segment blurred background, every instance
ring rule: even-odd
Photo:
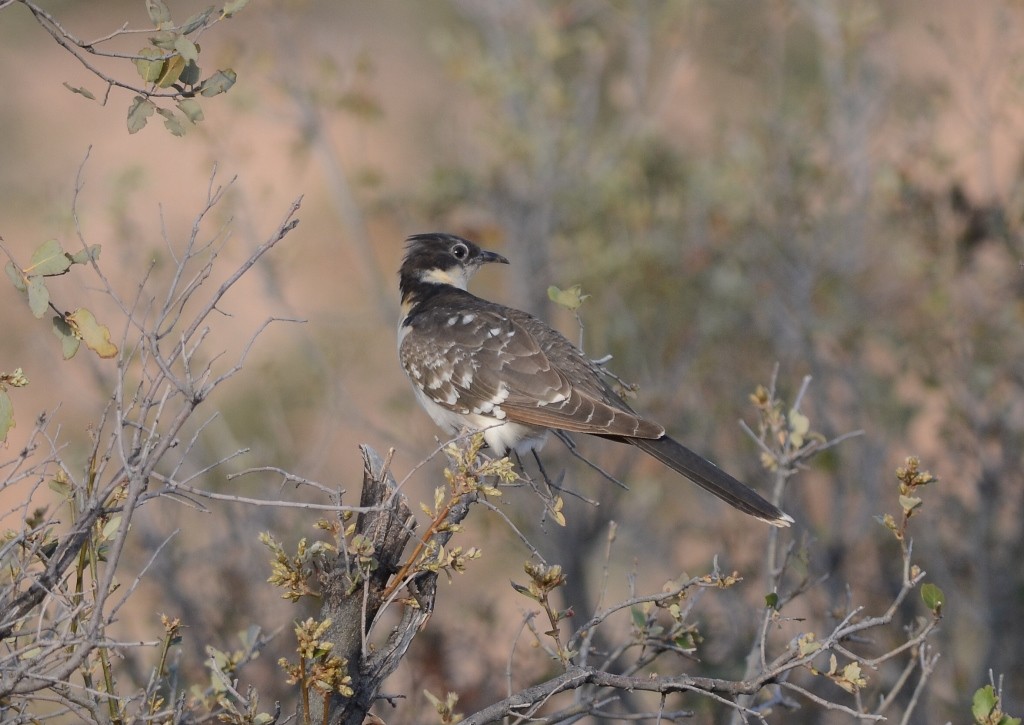
[[[49,237],[76,244],[71,202],[81,165],[77,215],[86,242],[103,245],[101,264],[127,298],[155,259],[155,284],[204,203],[209,185],[237,179],[217,213],[231,231],[224,258],[238,261],[275,229],[294,198],[303,195],[300,227],[220,305],[231,320],[208,344],[210,351],[239,346],[270,313],[307,321],[268,329],[240,377],[220,391],[200,445],[213,461],[240,447],[252,450],[232,466],[275,465],[357,496],[361,467],[357,444],[396,449],[394,469],[400,479],[435,449],[437,430],[415,404],[396,360],[397,270],[405,235],[438,229],[461,234],[509,257],[512,266],[482,271],[473,287],[480,295],[529,310],[578,340],[577,320],[548,301],[547,287],[583,285],[584,348],[640,388],[634,403],[688,444],[763,491],[770,478],[737,421],[755,419],[748,395],[779,366],[779,391],[791,402],[805,374],[813,378],[803,410],[827,437],[863,429],[794,479],[784,506],[809,534],[808,574],[830,576],[804,602],[811,622],[850,600],[878,614],[899,588],[899,557],[876,516],[896,509],[895,467],[912,454],[941,479],[913,527],[916,559],[949,598],[937,645],[943,656],[913,722],[967,721],[971,694],[993,672],[1006,674],[1007,711],[1024,710],[1024,313],[1022,132],[1024,128],[1024,7],[1002,0],[818,1],[314,2],[267,0],[205,33],[202,54],[239,74],[234,89],[204,103],[205,121],[177,139],[155,117],[136,135],[124,127],[130,95],[113,89],[105,106],[63,88],[83,86],[102,100],[106,89],[16,4],[0,10],[0,236],[22,259]],[[631,486],[626,493],[577,463],[556,440],[547,447],[545,464],[600,507],[567,499],[567,528],[553,526],[529,492],[511,492],[503,504],[549,559],[565,565],[577,613],[594,607],[610,519],[620,528],[609,562],[609,597],[624,598],[635,562],[639,589],[657,588],[669,577],[706,571],[717,553],[722,567],[749,575],[739,595],[702,613],[700,662],[680,662],[680,672],[740,678],[764,593],[758,579],[767,531],[626,449],[579,441],[582,452]],[[204,643],[226,648],[250,624],[287,630],[300,613],[271,590],[260,530],[289,542],[312,534],[309,513],[214,503],[210,514],[166,504],[144,511],[133,559],[141,567],[170,532],[181,530],[151,567],[140,597],[122,617],[126,635],[156,631],[161,611],[187,624],[179,666],[201,678]],[[437,613],[395,679],[412,713],[422,690],[459,692],[464,713],[502,696],[506,661],[527,604],[507,587],[529,555],[498,518],[477,511],[463,544],[483,547],[485,562],[440,591]],[[116,371],[87,355],[54,367],[55,338],[27,313],[15,290],[0,284],[4,315],[0,370],[22,367],[33,384],[14,395],[18,421],[6,454],[18,451],[38,412],[55,409],[68,451],[83,450]],[[43,4],[68,30],[84,40],[149,23],[142,1]],[[231,494],[315,500],[315,493],[248,479],[226,481],[224,468],[207,475],[203,487]],[[275,660],[294,646],[283,640],[245,672],[270,702],[285,695]],[[62,289],[70,309],[86,299],[119,330],[116,314],[86,275],[73,275]],[[440,483],[440,459],[418,469],[405,488],[415,503]],[[151,665],[141,654],[122,675],[144,680]],[[203,9],[203,2],[169,2],[176,19]],[[538,652],[520,652],[517,661],[552,667]],[[686,701],[710,721],[720,716],[707,702]],[[137,81],[128,60],[104,69]],[[909,623],[922,612],[917,596],[900,615]],[[873,683],[897,676],[882,668]]]

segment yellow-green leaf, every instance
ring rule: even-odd
[[[25,277],[16,265],[12,261],[5,265],[5,272],[7,276],[16,289],[22,292],[27,291],[27,282]]]
[[[196,99],[184,99],[178,102],[177,106],[189,121],[194,124],[198,123],[204,119],[204,114],[200,105]]]
[[[203,82],[201,93],[204,97],[211,97],[225,92],[233,86],[237,78],[237,74],[230,69],[216,71],[210,78]]]
[[[248,4],[249,0],[230,0],[223,5],[223,13],[224,17],[231,17],[235,14],[240,11]]]
[[[36,249],[32,256],[28,267],[24,271],[26,275],[33,275],[50,276],[62,274],[70,267],[71,261],[62,248],[57,240],[52,239],[45,242]]]
[[[101,245],[95,244],[87,247],[69,256],[72,264],[84,264],[90,261],[96,261],[99,257],[101,249]]]
[[[46,311],[49,305],[49,294],[42,276],[35,275],[28,278],[27,292],[30,308],[33,314],[37,318],[41,318]]]
[[[181,34],[189,34],[206,25],[214,10],[214,7],[210,7],[192,16],[178,29]]]
[[[174,46],[175,50],[179,53],[182,58],[187,61],[198,61],[198,47],[188,38],[181,34],[175,41]]]
[[[799,637],[797,643],[799,656],[803,657],[807,655],[818,651],[821,647],[820,643],[815,640],[815,633],[805,633]]]
[[[55,492],[65,499],[70,499],[73,492],[71,484],[66,475],[59,469],[57,475],[49,481],[48,485],[49,489]]]
[[[921,498],[902,495],[899,498],[899,502],[905,513],[908,514],[921,505],[922,499]]]
[[[122,516],[115,516],[106,522],[106,523],[103,527],[101,534],[101,541],[107,541],[113,539],[120,527],[122,520]]]
[[[130,134],[136,133],[145,127],[149,116],[153,114],[155,107],[153,103],[142,96],[136,96],[132,104],[129,109],[127,120],[127,126]]]
[[[138,51],[136,55],[143,56],[134,60],[134,63],[140,76],[145,83],[154,83],[160,78],[164,63],[163,57],[164,53],[158,49],[150,47],[146,47]]]
[[[180,137],[185,134],[185,128],[181,121],[172,111],[157,107],[156,112],[164,118],[164,126],[174,135]]]
[[[562,510],[564,506],[564,500],[559,496],[556,497],[553,505],[551,508],[551,513],[554,520],[559,526],[566,527],[566,520]]]
[[[166,88],[177,82],[186,66],[186,61],[180,54],[176,54],[165,61],[160,75],[156,82],[159,87]]]
[[[167,6],[163,0],[146,0],[146,8],[152,22],[157,26],[171,22],[171,17],[170,12]]]
[[[802,448],[806,436],[810,428],[809,418],[793,408],[789,413],[790,441],[795,448]]]
[[[179,34],[170,30],[164,29],[149,38],[151,43],[156,47],[166,51],[173,51],[175,42]]]
[[[80,308],[66,316],[66,320],[79,338],[101,358],[111,358],[117,355],[118,349],[111,341],[109,329],[105,326],[98,323],[92,313],[84,308]]]
[[[91,100],[96,100],[95,95],[87,89],[83,87],[76,87],[72,86],[65,81],[63,83],[64,87],[73,93],[81,95]]]

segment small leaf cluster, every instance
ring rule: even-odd
[[[512,581],[511,585],[516,592],[539,603],[548,618],[550,629],[543,633],[554,640],[556,647],[556,656],[563,665],[567,665],[576,653],[563,644],[558,627],[560,622],[575,615],[572,608],[561,610],[556,607],[551,600],[551,594],[566,583],[566,578],[560,565],[548,565],[527,561],[524,565],[524,569],[530,580],[526,586]]]
[[[432,504],[420,502],[420,509],[431,519],[423,535],[402,567],[392,579],[384,594],[385,600],[418,573],[444,573],[451,579],[452,573],[463,573],[469,561],[480,557],[483,553],[476,547],[454,547],[449,549],[444,546],[452,535],[462,530],[459,517],[452,517],[460,505],[474,501],[479,496],[501,496],[500,483],[514,483],[519,477],[510,458],[493,459],[480,455],[485,442],[482,433],[477,433],[467,439],[452,441],[443,449],[450,462],[444,472],[446,485],[434,488]]]
[[[630,608],[630,616],[634,641],[646,647],[654,647],[658,649],[669,649],[686,654],[693,654],[703,638],[695,624],[685,621],[681,602],[687,597],[686,588],[680,588],[676,582],[667,582],[663,590],[679,590],[676,595],[666,600],[661,599],[643,602]],[[672,622],[666,626],[659,616],[659,612],[668,612]]]
[[[501,496],[500,489],[489,480],[495,478],[501,483],[512,483],[520,479],[510,458],[492,459],[479,455],[485,443],[483,434],[477,433],[470,438],[468,445],[461,446],[453,442],[447,445],[444,451],[450,462],[444,474],[451,493],[458,495],[474,492],[479,492],[486,496]]]
[[[910,519],[918,510],[923,502],[919,495],[918,489],[930,484],[935,483],[938,479],[929,472],[920,470],[920,462],[918,458],[911,456],[906,459],[904,466],[897,469],[896,474],[899,486],[899,501],[902,511],[902,519],[898,524],[892,515],[886,514],[881,521],[900,541],[904,540],[907,526]]]
[[[722,575],[716,567],[715,571],[687,580],[669,580],[662,586],[662,595],[631,607],[630,611],[635,641],[653,650],[669,650],[690,655],[704,639],[697,626],[686,620],[683,604],[688,597],[691,587],[727,589],[742,581],[742,577],[735,570],[730,574]],[[659,612],[667,612],[671,622],[666,626],[663,618],[658,617]]]
[[[259,535],[260,542],[272,552],[271,573],[268,582],[284,589],[282,598],[295,602],[304,596],[320,597],[319,590],[312,588],[310,584],[319,572],[329,568],[330,564],[337,556],[338,548],[328,542],[318,541],[310,545],[305,537],[299,541],[294,555],[290,555],[278,541],[268,532],[264,532]]]
[[[146,0],[147,10],[156,32],[149,38],[150,45],[138,50],[133,60],[136,71],[149,90],[135,96],[129,108],[127,119],[128,132],[133,134],[145,127],[150,116],[155,113],[161,116],[168,131],[177,136],[184,135],[188,126],[198,124],[205,117],[197,96],[212,97],[228,91],[235,83],[238,75],[231,69],[219,69],[204,79],[198,62],[201,48],[197,40],[202,31],[218,20],[231,17],[246,6],[249,0],[231,0],[223,5],[218,15],[212,6],[194,15],[178,26],[173,20],[167,3],[162,0]],[[175,89],[177,113],[154,103],[153,94],[162,89]],[[82,89],[70,89],[81,94]]]
[[[323,698],[326,712],[326,706],[331,696],[336,693],[344,697],[350,697],[354,694],[351,677],[348,673],[348,659],[332,655],[334,644],[324,639],[332,624],[329,618],[319,622],[310,617],[296,624],[294,630],[297,642],[298,662],[293,662],[283,657],[277,662],[287,673],[289,684],[299,684],[302,693],[304,704],[304,712],[309,713],[309,703],[311,695],[318,694]]]
[[[435,540],[431,540],[425,547],[415,568],[419,572],[445,573],[450,581],[454,573],[463,573],[467,570],[468,562],[482,557],[482,552],[478,547],[472,546],[465,549],[461,546],[448,548],[439,544]]]
[[[460,546],[447,549],[433,536],[440,533],[455,533],[461,530],[461,525],[448,520],[452,509],[467,495],[501,496],[501,491],[497,484],[514,482],[519,478],[509,457],[491,459],[480,455],[484,442],[483,434],[475,434],[465,446],[452,442],[444,450],[451,464],[444,471],[446,486],[437,486],[434,491],[432,505],[421,503],[420,508],[431,520],[428,533],[415,553],[412,571],[439,573],[443,571],[450,579],[453,573],[464,573],[469,561],[480,558],[482,551],[475,546],[465,549]]]
[[[205,690],[197,686],[191,687],[189,707],[195,711],[216,714],[217,721],[236,725],[271,725],[279,720],[280,705],[274,714],[259,711],[259,695],[253,687],[248,687],[244,698],[237,693],[238,671],[243,665],[259,656],[259,651],[263,644],[258,627],[252,626],[238,635],[242,648],[226,652],[208,645],[205,649],[207,658],[205,663],[210,672],[210,684]],[[169,625],[175,629],[168,629],[168,635],[176,635],[181,622],[162,617],[165,627]]]
[[[767,470],[774,471],[789,467],[801,460],[808,458],[816,452],[826,443],[826,439],[821,433],[811,430],[809,418],[796,408],[785,411],[782,403],[775,394],[760,384],[750,396],[750,400],[757,410],[759,418],[759,436],[762,441],[771,440],[770,451],[766,450],[761,453],[761,463]]]
[[[53,303],[45,279],[67,274],[73,265],[87,265],[98,261],[101,245],[92,245],[74,253],[65,252],[58,240],[52,239],[45,242],[36,249],[25,267],[21,267],[12,260],[5,266],[5,273],[15,288],[24,294],[33,315],[39,319],[50,309],[57,313],[52,319],[52,330],[61,343],[64,359],[69,359],[75,355],[83,342],[101,358],[111,358],[117,355],[119,349],[112,343],[109,329],[98,322],[92,312],[82,307],[70,312],[61,312]]]
[[[855,694],[862,688],[867,686],[868,682],[862,671],[860,663],[852,661],[840,668],[837,656],[833,653],[830,657],[828,669],[824,671],[818,669],[809,662],[805,665],[812,674],[826,677],[848,693]],[[793,644],[799,657],[812,657],[822,649],[822,645],[813,632],[807,632],[800,635]]]

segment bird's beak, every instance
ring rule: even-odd
[[[509,264],[509,260],[503,256],[494,252],[483,250],[478,257],[479,262],[480,264],[491,263],[496,263]]]

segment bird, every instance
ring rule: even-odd
[[[788,527],[794,519],[714,464],[669,436],[663,426],[638,414],[613,390],[599,366],[563,335],[529,313],[478,297],[467,290],[471,278],[486,263],[510,264],[508,259],[454,234],[435,232],[409,235],[399,273],[401,304],[398,337],[399,360],[421,405],[437,425],[452,435],[482,432],[485,443],[496,455],[538,453],[551,431],[586,434],[635,446],[737,509],[776,527]]]

